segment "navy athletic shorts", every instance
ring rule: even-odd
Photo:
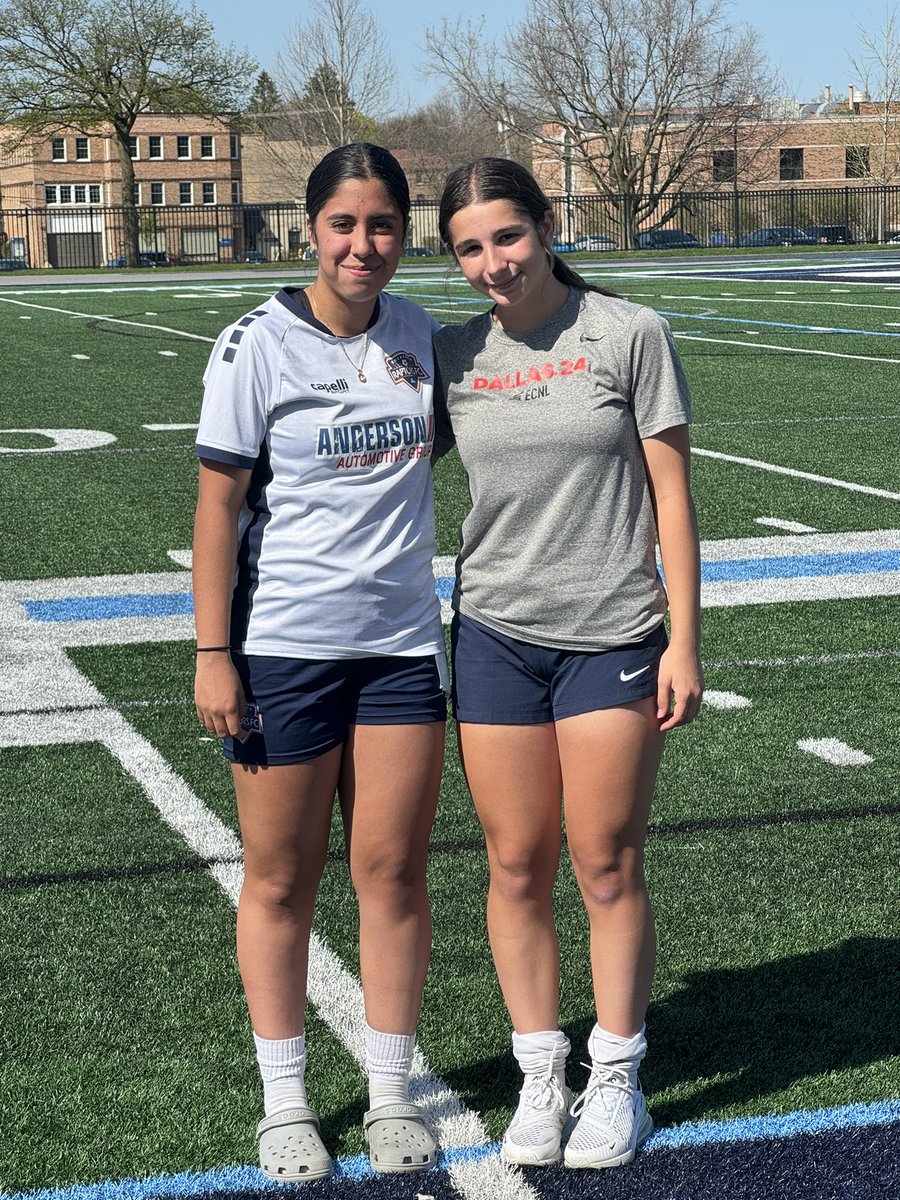
[[[441,656],[377,656],[354,659],[320,660],[233,654],[233,661],[242,681],[247,702],[258,710],[246,742],[230,737],[223,739],[224,755],[232,762],[257,765],[278,765],[311,761],[346,741],[350,725],[392,725],[443,722],[446,718],[445,665]]]
[[[669,643],[662,624],[642,641],[603,651],[585,652],[543,647],[506,636],[457,612],[451,626],[453,676],[452,699],[454,718],[465,723],[522,725],[545,723],[606,708],[624,705],[656,694],[659,658]]]

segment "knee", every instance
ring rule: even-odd
[[[383,902],[400,901],[425,889],[426,883],[426,865],[424,856],[407,856],[385,853],[361,856],[359,861],[351,862],[351,881],[361,903],[368,901]]]
[[[242,901],[250,902],[274,916],[291,913],[314,900],[318,879],[310,879],[294,864],[247,863],[245,867]]]
[[[580,890],[587,906],[597,908],[608,908],[617,904],[627,897],[643,891],[645,887],[642,862],[632,853],[610,851],[590,854],[573,855],[573,865]]]
[[[551,895],[559,857],[553,854],[551,862],[547,856],[524,853],[496,851],[491,857],[490,883],[492,895],[510,904],[525,904],[548,899]]]

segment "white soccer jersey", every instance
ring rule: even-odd
[[[434,528],[431,468],[433,433],[431,335],[437,324],[417,305],[387,294],[380,295],[362,364],[365,335],[340,341],[313,318],[290,290],[284,290],[222,332],[212,352],[204,378],[205,390],[196,448],[197,457],[252,469],[252,477],[239,522],[239,546],[232,606],[231,645],[245,653],[306,658],[345,658],[375,655],[425,655],[444,650],[440,612],[433,581]],[[357,380],[357,363],[368,381]]]

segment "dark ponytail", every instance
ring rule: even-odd
[[[487,156],[454,170],[446,179],[441,198],[439,212],[439,231],[441,239],[452,250],[452,241],[449,228],[451,219],[462,209],[473,203],[486,203],[497,200],[506,200],[538,229],[552,205],[530,172],[519,164],[511,160]],[[549,250],[553,275],[566,286],[584,291],[590,291],[609,296],[617,296],[614,291],[589,283],[559,256]]]

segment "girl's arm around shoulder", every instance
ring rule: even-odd
[[[198,498],[195,519],[193,551],[193,585],[197,648],[229,646],[231,601],[237,552],[237,529],[238,517],[252,476],[249,469],[206,459],[200,461]],[[195,680],[195,705],[200,721],[219,737],[238,735],[246,706],[242,686],[229,654],[224,652],[197,653]]]
[[[690,449],[688,427],[682,424],[660,431],[641,442],[656,521],[662,564],[669,601],[670,642],[660,661],[657,707],[660,730],[665,731],[689,723],[699,710],[703,689],[702,668],[700,658],[700,555],[696,515],[690,490]]]

